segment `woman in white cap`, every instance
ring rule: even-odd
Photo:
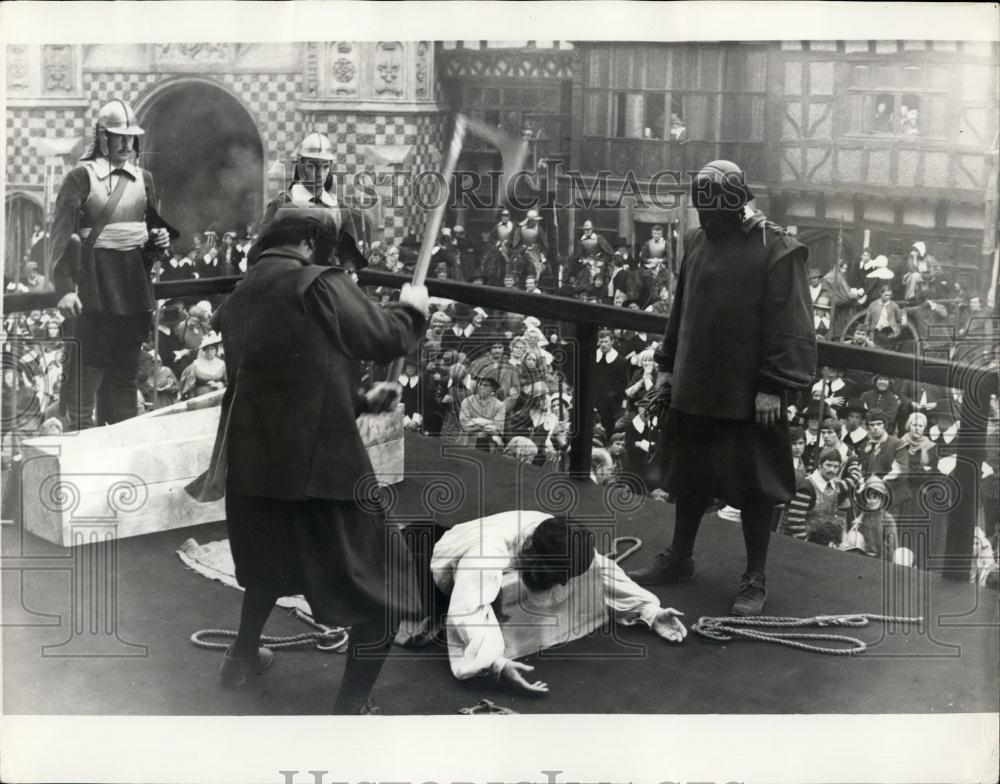
[[[934,256],[928,253],[926,244],[922,241],[913,242],[907,261],[907,271],[903,277],[905,288],[904,298],[908,301],[917,299],[917,293],[925,286],[933,283],[941,276],[942,268]]]

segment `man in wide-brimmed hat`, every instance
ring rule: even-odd
[[[819,339],[827,339],[830,335],[831,329],[830,312],[831,308],[829,299],[824,292],[812,305],[813,317],[813,323],[816,337]]]
[[[223,248],[220,254],[220,258],[226,275],[238,275],[245,272],[245,255],[241,249],[237,246],[237,236],[235,231],[228,231],[223,234],[222,241]]]
[[[473,310],[471,306],[462,302],[454,302],[451,307],[452,322],[444,331],[441,337],[441,350],[446,351],[452,349],[458,353],[468,355],[475,346],[476,341],[474,339],[475,328],[472,324]]]
[[[157,321],[157,332],[155,339],[157,354],[164,367],[174,370],[177,362],[176,353],[186,348],[183,340],[175,334],[175,328],[187,320],[187,313],[181,300],[168,300],[160,309]]]
[[[822,276],[821,271],[815,268],[811,268],[808,273],[809,287],[811,302],[815,303],[823,292],[824,288],[822,284]]]

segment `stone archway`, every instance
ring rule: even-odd
[[[154,174],[162,217],[181,231],[180,250],[190,247],[192,235],[213,228],[220,233],[231,230],[241,232],[247,224],[258,221],[263,213],[264,165],[262,140],[253,118],[239,100],[222,86],[204,79],[185,79],[160,87],[138,107],[140,121],[146,133],[141,142],[141,164]]]

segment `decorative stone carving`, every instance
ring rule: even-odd
[[[23,90],[29,88],[28,58],[27,47],[22,45],[8,45],[7,50],[7,87],[11,90]]]
[[[131,43],[116,43],[114,44],[86,44],[81,47],[80,54],[82,61],[82,69],[84,73],[148,73],[152,65],[150,48],[147,44]]]
[[[318,61],[319,51],[317,42],[308,42],[306,54],[306,70],[305,89],[307,97],[312,98],[318,97],[318,69],[319,71]]]
[[[350,96],[357,96],[359,91],[359,69],[357,61],[357,52],[353,44],[349,42],[336,42],[335,44],[331,44],[327,52],[327,62],[330,63],[329,72],[332,79],[332,90],[328,88],[323,91],[339,97]],[[329,85],[331,80],[327,80]]]
[[[415,146],[411,144],[403,144],[389,145],[383,144],[381,145],[360,145],[358,150],[364,163],[368,168],[378,171],[391,171],[394,167],[405,169],[411,165],[415,151]]]
[[[345,83],[353,81],[356,75],[356,69],[353,63],[349,60],[345,58],[341,58],[334,62],[332,70],[335,80],[341,83]]]
[[[417,47],[415,79],[416,77],[416,93],[418,99],[425,99],[429,97],[429,46],[427,42],[420,41]]]
[[[228,64],[235,60],[237,53],[237,44],[229,43],[168,43],[154,45],[154,55],[158,65],[217,64]]]
[[[73,72],[73,56],[72,47],[68,45],[46,45],[43,50],[43,83],[45,92],[72,92],[74,83]]]
[[[504,50],[490,51],[451,50],[442,53],[438,65],[441,75],[447,78],[527,78],[572,79],[574,73],[581,73],[583,69],[573,50],[559,51],[530,51],[517,53],[516,57]],[[590,59],[590,78],[595,81],[600,73],[600,60],[593,55]]]
[[[375,69],[375,93],[379,95],[390,93],[398,96],[403,94],[403,45],[398,42],[381,42],[376,46]]]

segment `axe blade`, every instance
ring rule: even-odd
[[[500,184],[500,199],[505,201],[507,182],[523,170],[527,156],[529,144],[527,140],[515,137],[500,129],[494,128],[475,118],[461,115],[466,127],[467,131],[488,142],[498,149],[501,154],[503,167]]]

